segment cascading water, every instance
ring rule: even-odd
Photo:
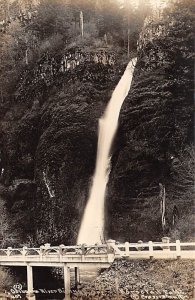
[[[99,121],[99,132],[96,165],[95,173],[93,178],[93,182],[88,201],[85,209],[83,218],[81,224],[77,242],[79,244],[83,244],[83,243],[92,245],[96,243],[102,243],[104,239],[104,203],[106,190],[106,186],[108,181],[110,168],[110,153],[112,144],[118,125],[118,120],[121,107],[130,89],[131,84],[134,71],[134,67],[136,63],[137,58],[133,58],[129,63],[124,73],[115,89],[113,93],[110,101],[103,116]]]

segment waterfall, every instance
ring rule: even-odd
[[[80,244],[86,243],[84,244],[92,245],[96,243],[102,243],[104,239],[104,203],[106,191],[106,188],[109,176],[110,166],[110,153],[112,144],[118,125],[118,120],[121,107],[125,99],[128,94],[131,84],[135,65],[137,59],[133,58],[129,63],[124,73],[114,91],[106,109],[104,114],[99,121],[99,128],[98,145],[96,163],[96,167],[92,185],[88,201],[85,209],[84,214],[79,232],[77,243]]]
[[[49,185],[49,181],[48,180],[45,172],[43,172],[43,176],[44,182],[48,191],[50,198],[51,198],[55,197],[54,190],[53,192]]]

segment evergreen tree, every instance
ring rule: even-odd
[[[99,34],[101,38],[105,35],[109,35],[113,37],[116,41],[121,39],[120,38],[122,29],[121,18],[121,13],[120,6],[118,2],[113,0],[110,0],[106,1],[100,1],[99,0],[97,8],[98,7],[99,20],[98,24]]]
[[[61,0],[52,0],[54,1],[46,0],[42,0],[39,6],[38,7],[38,14],[31,25],[30,24],[30,29],[36,32],[40,38],[40,39],[47,38],[52,35],[55,34],[59,34],[63,36],[64,40],[70,37],[70,30],[73,18],[72,12],[69,3],[60,1]]]

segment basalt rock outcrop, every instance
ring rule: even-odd
[[[7,209],[16,221],[16,230],[20,232],[21,241],[36,244],[49,242],[57,244],[64,243],[76,243],[77,234],[88,194],[89,187],[95,164],[98,128],[98,120],[102,114],[114,88],[120,77],[124,67],[117,68],[113,64],[90,61],[81,62],[74,68],[60,71],[61,63],[60,59],[55,75],[54,65],[49,65],[47,57],[37,64],[33,70],[28,69],[22,77],[16,92],[16,103],[8,110],[3,119],[1,125],[1,186],[0,193],[6,201]],[[52,71],[47,78],[44,66],[49,66]],[[46,85],[46,77],[50,83]]]
[[[58,244],[75,243],[94,171],[97,145],[98,127],[98,120],[104,111],[113,90],[126,67],[113,62],[112,55],[92,54],[86,55],[86,62],[77,50],[52,57],[47,54],[33,66],[27,65],[16,88],[12,105],[1,112],[0,144],[1,152],[0,156],[1,178],[0,195],[6,200],[7,208],[21,230],[21,242],[27,242],[25,236],[30,236],[27,241],[36,246],[46,242]],[[178,14],[172,15],[162,20],[160,24],[147,23],[140,37],[138,48],[138,59],[132,88],[122,107],[118,132],[113,147],[112,163],[106,202],[106,235],[110,238],[134,241],[141,239],[157,239],[163,234],[160,223],[159,183],[165,185],[171,207],[175,207],[174,191],[170,189],[173,181],[173,158],[177,157],[180,150],[192,141],[192,131],[193,47],[193,25],[191,16],[183,11]],[[179,210],[183,209],[182,204]]]
[[[185,10],[179,14],[172,15],[157,24],[152,22],[148,22],[140,35],[138,47],[138,59],[132,88],[122,107],[117,141],[115,146],[115,150],[112,160],[112,170],[109,183],[107,206],[107,235],[115,239],[136,241],[140,239],[155,239],[166,233],[161,230],[161,219],[159,193],[159,183],[165,184],[167,193],[167,205],[169,203],[171,209],[178,199],[174,199],[174,191],[171,187],[174,181],[173,174],[173,159],[178,156],[179,151],[193,140],[193,128],[192,105],[193,101],[192,90],[193,58],[192,18],[186,19]],[[178,207],[182,215],[183,210],[189,205],[184,200],[183,205]]]

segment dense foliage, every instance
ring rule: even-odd
[[[39,245],[44,242],[59,243],[75,243],[91,180],[94,169],[97,143],[98,119],[102,114],[114,88],[124,69],[128,56],[133,57],[137,51],[138,60],[132,88],[121,111],[120,124],[113,151],[111,176],[108,189],[107,208],[107,236],[121,240],[158,239],[165,233],[184,239],[184,234],[191,239],[191,232],[185,219],[191,220],[193,173],[185,174],[186,182],[181,176],[183,166],[187,165],[192,171],[194,151],[190,145],[192,141],[193,37],[193,7],[190,1],[179,1],[175,4],[158,19],[148,19],[141,31],[144,20],[151,10],[143,1],[137,9],[125,4],[121,5],[116,0],[102,1],[79,1],[42,0],[37,6],[36,2],[16,1],[8,9],[2,0],[2,17],[8,21],[0,34],[0,54],[1,58],[0,75],[0,146],[1,150],[0,157],[1,176],[0,193],[3,199],[1,207],[5,221],[6,243]],[[90,56],[93,51],[107,52],[109,57],[113,51],[116,59],[113,64],[94,63],[89,60],[82,63],[65,73],[59,72],[62,56],[75,56],[75,51]],[[165,232],[161,229],[161,220],[159,198],[159,182],[166,187],[167,214],[167,224]],[[84,18],[84,36],[81,31],[81,11]],[[19,236],[8,234],[14,227]],[[173,224],[173,211],[179,211],[174,218],[177,222]],[[7,225],[12,220],[10,229]]]
[[[193,195],[189,196],[183,188],[181,201],[181,195],[176,197],[177,188],[174,183],[176,179],[174,162],[176,158],[183,161],[193,169],[194,163],[189,154],[182,157],[181,153],[187,145],[193,142],[193,35],[193,5],[189,2],[182,2],[175,5],[173,11],[167,12],[161,22],[148,23],[145,28],[140,40],[137,69],[132,88],[124,104],[121,114],[121,118],[117,148],[113,160],[113,168],[110,182],[108,208],[108,214],[113,221],[109,223],[108,230],[109,234],[116,238],[119,236],[136,241],[138,237],[148,239],[148,236],[152,239],[164,234],[170,234],[174,206],[178,210],[181,217],[187,208],[192,212],[193,200]],[[167,198],[167,229],[163,232],[160,221],[159,182],[166,186]],[[192,238],[192,233],[189,229],[187,236],[185,229],[185,234],[181,234],[184,239]],[[189,175],[192,190],[194,177],[190,170]],[[126,233],[122,230],[126,223]],[[195,152],[191,149],[191,156]],[[148,233],[144,237],[143,231]]]

